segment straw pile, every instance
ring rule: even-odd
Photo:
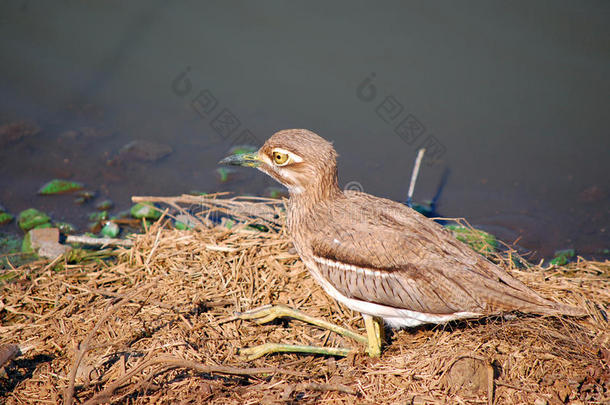
[[[184,232],[166,226],[167,216],[134,239],[134,248],[119,250],[116,260],[79,264],[36,262],[17,268],[21,279],[0,287],[0,344],[5,353],[19,346],[23,354],[5,363],[0,375],[0,396],[6,404],[43,403],[215,403],[238,404],[271,403],[511,403],[601,403],[608,400],[610,385],[608,324],[605,316],[610,300],[610,263],[582,261],[560,268],[544,269],[538,266],[517,270],[505,256],[495,258],[514,275],[550,299],[587,307],[592,316],[582,319],[523,316],[504,317],[390,332],[387,348],[380,359],[369,359],[357,343],[298,321],[282,320],[263,325],[234,319],[234,312],[279,302],[364,334],[362,318],[329,298],[310,276],[293,250],[282,226],[281,204],[259,200],[214,198],[199,202],[199,220],[208,225]],[[345,358],[289,354],[271,355],[247,363],[237,349],[267,342],[275,342],[359,348],[360,352]],[[224,211],[244,220],[266,225],[266,233],[241,224],[231,227],[214,225],[209,215]],[[184,202],[191,204],[188,199],[164,199],[174,209]]]

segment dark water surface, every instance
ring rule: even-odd
[[[18,121],[34,122],[41,130],[39,134],[0,144],[0,202],[13,214],[32,205],[83,227],[94,203],[77,207],[70,196],[42,197],[35,195],[41,185],[55,176],[80,181],[99,193],[98,199],[112,198],[118,210],[128,208],[130,195],[173,195],[194,190],[261,194],[273,181],[253,171],[240,170],[233,181],[220,183],[215,172],[218,162],[233,144],[249,138],[260,144],[275,131],[285,128],[308,128],[333,141],[340,155],[340,183],[358,182],[365,192],[404,201],[416,149],[425,143],[430,152],[416,188],[415,200],[431,199],[445,168],[451,172],[437,208],[444,216],[461,217],[508,240],[548,257],[557,248],[576,248],[582,255],[596,255],[609,245],[610,193],[610,3],[606,1],[492,2],[442,3],[248,2],[235,9],[226,2],[18,1],[0,3],[0,125]],[[116,158],[121,147],[136,139],[172,146],[173,153],[155,162]],[[15,223],[0,229],[16,231]]]

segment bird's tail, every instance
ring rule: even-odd
[[[546,300],[548,304],[540,307],[533,311],[542,315],[562,316],[581,317],[589,316],[589,312],[584,308],[558,303]]]

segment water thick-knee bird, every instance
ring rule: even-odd
[[[392,327],[411,327],[426,323],[442,323],[459,319],[482,317],[512,311],[549,315],[585,315],[582,309],[547,300],[454,237],[451,232],[403,204],[361,192],[342,192],[337,183],[337,154],[331,143],[312,132],[304,129],[291,129],[277,132],[255,153],[234,155],[223,159],[220,163],[254,167],[272,177],[288,189],[290,196],[287,206],[287,228],[298,254],[316,281],[336,300],[363,315],[367,332],[367,352],[372,356],[380,356],[383,336],[382,319]],[[243,318],[266,320],[279,316],[294,316],[350,336],[349,332],[321,321],[316,322],[305,315],[282,306],[262,308],[242,314]],[[306,351],[303,347],[270,345],[248,352],[254,357],[273,351]],[[330,352],[313,350],[318,353],[342,354]]]

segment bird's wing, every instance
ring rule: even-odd
[[[387,200],[377,199],[373,209],[370,204],[364,204],[364,209],[370,212],[335,212],[334,215],[351,215],[352,221],[317,222],[315,235],[311,244],[314,259],[322,274],[339,292],[347,297],[397,308],[432,314],[449,314],[458,312],[489,313],[507,310],[525,310],[534,312],[549,303],[523,284],[454,238],[451,233],[432,221],[403,206],[390,205],[396,212],[378,210]],[[361,215],[361,219],[354,220],[354,215]]]

